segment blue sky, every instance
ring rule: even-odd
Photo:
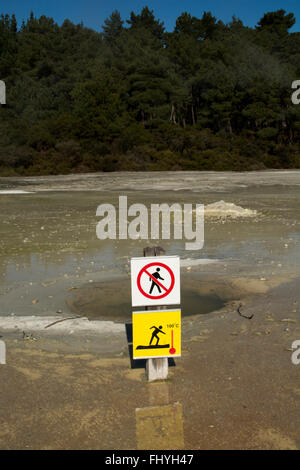
[[[155,16],[163,21],[167,30],[171,31],[174,27],[176,18],[184,11],[190,12],[194,16],[201,17],[204,11],[211,11],[214,16],[226,22],[231,20],[232,15],[237,15],[247,26],[254,26],[265,12],[282,9],[295,14],[297,22],[291,31],[300,31],[300,0],[294,0],[173,0],[134,0],[130,1],[114,0],[107,1],[99,0],[9,0],[0,0],[0,13],[15,13],[19,23],[28,17],[31,9],[37,17],[43,14],[53,17],[60,25],[66,17],[75,23],[83,21],[84,25],[99,31],[104,21],[111,13],[115,9],[119,10],[123,19],[128,19],[131,11],[138,12],[146,5],[155,12]]]

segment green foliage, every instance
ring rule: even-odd
[[[122,21],[119,11],[115,10],[116,11],[113,11],[109,18],[106,19],[103,26],[103,36],[106,41],[111,42],[118,38],[122,32],[123,28],[124,21]]]
[[[273,12],[266,13],[263,17],[258,23],[260,29],[266,29],[273,33],[274,32],[278,33],[282,33],[286,32],[295,24],[296,20],[293,13],[286,14],[285,10],[282,9],[277,11]]]
[[[155,20],[153,10],[150,10],[147,6],[142,9],[141,13],[136,15],[132,10],[130,18],[127,22],[130,26],[130,30],[145,30],[151,33],[155,37],[160,40],[163,38],[164,30],[163,22],[158,21],[160,20]]]
[[[300,78],[300,33],[288,32],[295,22],[294,14],[280,10],[266,13],[254,28],[245,27],[240,19],[234,17],[227,25],[205,11],[200,19],[184,11],[178,18],[173,32],[166,32],[163,24],[146,5],[139,13],[132,12],[126,26],[117,10],[104,21],[103,32],[99,33],[67,20],[60,26],[44,15],[37,19],[33,14],[18,28],[15,16],[1,14],[0,19],[0,79],[5,80],[7,89],[7,105],[0,107],[0,175],[61,173],[90,171],[145,170],[253,170],[267,168],[300,168],[300,107],[291,103],[291,83]]]

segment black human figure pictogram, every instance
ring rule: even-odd
[[[152,281],[151,287],[149,293],[150,295],[152,292],[154,287],[156,286],[160,294],[161,292],[161,290],[159,285],[150,277],[149,280]],[[160,269],[159,266],[153,274],[152,272],[152,276],[156,279],[163,280],[165,279],[161,277],[159,273]]]
[[[159,326],[159,328],[155,327],[157,326],[153,326],[149,329],[154,329],[149,345],[149,346],[151,345],[154,338],[154,336],[157,340],[156,344],[157,346],[160,340],[160,338],[158,336],[159,333],[161,333],[165,335],[166,333],[165,334],[162,330],[162,326]]]
[[[167,334],[163,331],[162,330],[162,326],[159,326],[158,328],[155,326],[153,326],[149,328],[150,330],[153,329],[152,337],[151,337],[149,345],[139,345],[135,348],[138,350],[157,349],[165,349],[170,347],[170,344],[158,344],[160,340],[158,334],[161,333],[165,335]],[[151,345],[155,337],[157,341],[155,345]]]

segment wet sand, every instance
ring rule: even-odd
[[[300,449],[299,367],[291,363],[292,341],[300,339],[299,228],[300,172],[271,172],[236,174],[213,173],[187,174],[157,174],[150,186],[148,174],[84,175],[65,177],[0,178],[0,185],[5,191],[28,190],[31,194],[0,194],[1,223],[0,264],[0,334],[7,345],[7,365],[1,365],[0,449],[296,449]],[[129,261],[131,256],[141,256],[143,247],[152,241],[100,241],[95,238],[96,206],[104,202],[115,202],[120,191],[127,191],[131,202],[151,203],[153,187],[161,189],[152,202],[199,202],[223,210],[225,214],[210,214],[205,223],[205,245],[201,252],[186,252],[181,242],[171,240],[163,244],[169,254],[179,254],[182,260],[181,274],[185,300],[182,330],[183,335],[182,356],[170,369],[167,382],[146,383],[144,363],[130,359],[130,335],[124,325],[130,321],[130,298],[125,294],[129,279]],[[238,207],[245,208],[241,217],[228,216],[228,212]],[[242,303],[241,313],[255,316],[250,320],[239,315],[236,308]],[[46,325],[69,318],[46,329]],[[247,211],[256,215],[244,217]]]
[[[84,342],[68,343],[65,338],[41,338],[37,341],[7,338],[7,365],[1,367],[1,422],[0,445],[2,449],[257,449],[300,449],[300,404],[299,367],[291,363],[291,345],[293,340],[300,338],[299,309],[299,281],[293,280],[251,297],[244,304],[242,311],[245,315],[255,314],[251,321],[238,315],[235,302],[218,312],[183,319],[183,355],[170,370],[168,382],[146,383],[144,364],[137,364],[132,368],[125,331],[120,333],[117,345],[111,345],[110,350],[97,350],[96,346]]]

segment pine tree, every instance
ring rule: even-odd
[[[119,37],[123,30],[123,27],[124,21],[122,21],[120,14],[118,10],[114,10],[110,16],[111,17],[107,18],[104,22],[104,24],[102,27],[104,32],[103,35],[104,39],[108,41],[113,41],[117,38]]]

